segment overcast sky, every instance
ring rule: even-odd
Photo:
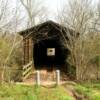
[[[49,9],[54,12],[55,12],[63,6],[63,3],[67,1],[68,0],[45,0],[44,5],[46,5],[48,8]]]
[[[42,2],[43,4],[42,5],[47,8],[48,12],[46,13],[49,15],[48,18],[50,20],[55,20],[55,18],[57,14],[58,11],[62,9],[65,4],[66,4],[68,0],[40,0],[44,2]],[[16,0],[9,0],[11,4],[11,7],[14,7],[16,4]],[[98,0],[93,0],[93,5],[95,6]],[[37,2],[39,1],[37,0],[36,0]],[[19,1],[21,0],[17,0]],[[45,12],[44,11],[44,13],[45,13]],[[23,13],[22,14],[23,16]]]
[[[48,9],[50,16],[51,19],[54,15],[54,14],[58,12],[58,10],[59,10],[66,4],[68,0],[40,0],[43,1],[43,6],[44,6]],[[15,6],[16,0],[10,0],[10,3],[11,1],[13,8]],[[94,5],[96,4],[98,0],[92,0]],[[36,0],[37,2],[39,1],[37,0]],[[19,0],[19,1],[20,1],[21,0]]]
[[[43,0],[45,1],[44,4],[45,5],[49,8],[47,9],[49,9],[54,12],[57,12],[57,10],[60,10],[63,6],[66,2],[67,3],[68,0]],[[95,4],[96,4],[98,0],[92,0],[95,6]],[[39,0],[37,0],[37,1],[38,1]]]

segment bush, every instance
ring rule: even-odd
[[[17,81],[21,80],[20,77],[21,79],[20,75],[21,77],[22,65],[22,60],[24,60],[20,57],[22,57],[22,44],[19,44],[14,47],[12,53],[11,50],[12,50],[12,45],[14,40],[13,39],[15,35],[13,34],[8,34],[5,36],[0,36],[0,68],[2,69],[1,73],[1,75],[4,70],[4,77],[5,79],[3,80],[8,81],[6,80],[10,81],[8,80],[15,80],[15,81],[19,80]],[[16,40],[15,43],[19,41],[21,38],[18,36],[16,36]],[[5,62],[8,56],[10,58],[6,61],[8,62]],[[9,54],[10,54],[10,51],[11,53],[10,57]],[[5,68],[3,67],[6,66]]]

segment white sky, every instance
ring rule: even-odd
[[[66,2],[67,3],[68,0],[40,0],[42,1],[43,1],[43,6],[47,7],[47,8],[49,12],[47,13],[52,15],[49,17],[53,17],[55,14],[56,12],[57,14],[58,10],[60,10],[63,6]],[[9,1],[13,4],[11,5],[14,6],[16,2],[16,0],[11,0]],[[94,6],[96,2],[100,0],[93,0],[94,4]],[[38,1],[39,1],[39,0],[35,0]],[[19,0],[19,1],[20,1],[21,0]]]
[[[65,0],[45,0],[47,1],[43,3],[47,6],[49,7],[47,8],[53,11],[56,11],[62,7]]]
[[[45,0],[44,4],[48,9],[50,11],[49,15],[49,19],[52,19],[53,20],[59,9],[60,10],[61,9],[65,1],[66,2],[68,0]]]
[[[60,8],[64,8],[63,7],[67,2],[69,0],[40,0],[43,1],[43,6],[45,6],[46,7],[48,12],[46,13],[49,15],[48,18],[50,20],[55,20],[55,18],[57,14],[58,11],[62,9]],[[16,4],[16,0],[9,0],[11,3],[11,4],[13,8]],[[98,0],[93,0],[93,4],[95,7],[95,3],[96,4]],[[19,1],[21,0],[17,0]],[[35,0],[37,1],[39,0]],[[44,11],[44,13],[45,13],[45,12]]]
[[[58,11],[62,9],[64,5],[69,1],[67,0],[44,0],[44,6],[46,6],[49,11],[48,13],[49,15],[49,19],[54,20],[55,20],[55,16],[56,16]],[[100,0],[92,0],[93,2],[94,7],[97,2],[98,1]],[[37,1],[38,1],[39,0],[37,0]]]

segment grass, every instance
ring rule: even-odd
[[[73,100],[75,99],[68,94],[67,88],[63,87],[65,86],[53,87],[45,87],[41,86],[43,87],[32,86],[20,85],[4,84],[0,84],[0,100]],[[74,85],[74,88],[78,93],[83,95],[87,98],[89,99],[87,100],[100,100],[100,83],[80,83],[82,84],[78,84]]]
[[[80,94],[82,94],[87,98],[90,100],[100,100],[100,83],[85,83],[81,84],[77,84],[75,87],[76,91]]]
[[[34,86],[30,86],[18,85],[14,85],[2,84],[4,85],[0,85],[0,100],[73,100],[73,97],[69,96],[65,90],[64,87],[60,86],[61,87],[49,88],[40,87]]]

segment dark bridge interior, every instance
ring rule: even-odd
[[[34,62],[36,69],[40,69],[44,67],[44,66],[48,67],[55,66],[60,66],[65,64],[66,63],[66,59],[69,53],[69,51],[68,50],[63,47],[65,46],[62,46],[59,40],[55,39],[45,39],[47,40],[43,40],[38,43],[37,42],[34,46],[34,51],[33,49],[34,53],[33,55],[34,61]],[[55,55],[51,56],[48,56],[47,53],[47,49],[49,48],[54,48],[55,50]]]

